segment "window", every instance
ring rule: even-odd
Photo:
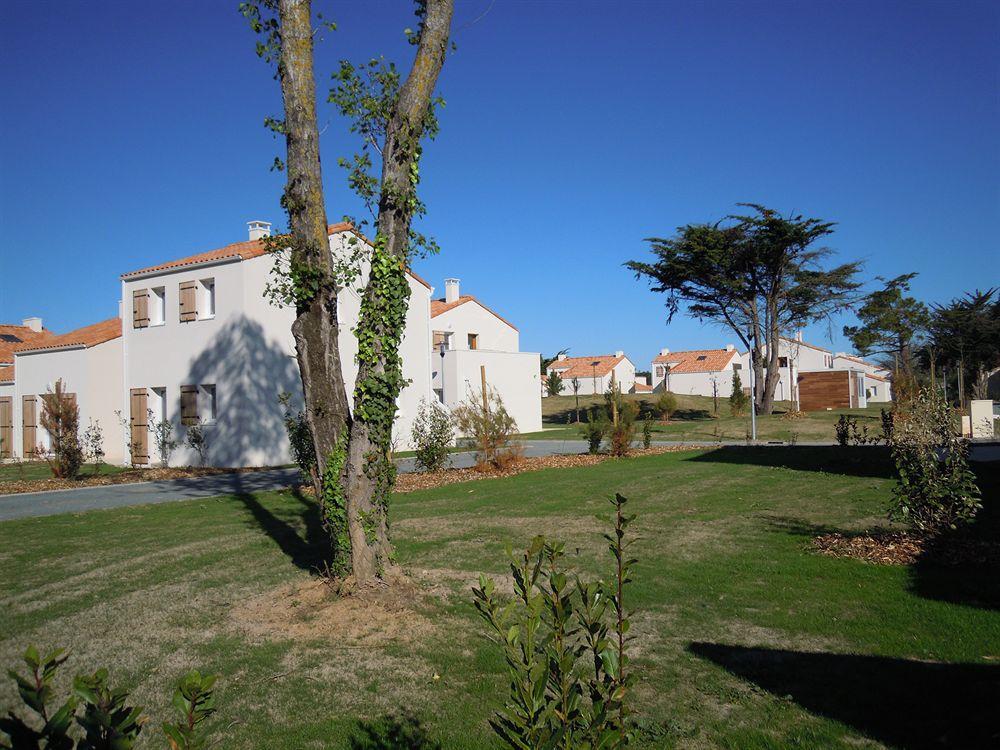
[[[165,287],[152,288],[148,307],[149,321],[149,325],[154,326],[165,325]]]
[[[733,366],[733,370],[736,371],[741,371],[742,369],[742,364],[740,363],[734,363]]]
[[[478,334],[470,333],[468,336],[468,346],[470,350],[474,350],[478,349]]]
[[[707,360],[707,355],[700,355],[697,357],[697,361],[703,361]]]
[[[147,328],[150,322],[149,307],[149,289],[138,289],[133,291],[133,329]]]
[[[452,347],[452,335],[450,332],[438,331],[433,331],[433,348],[435,351],[439,350],[441,345],[444,345],[445,349],[450,350]]]
[[[5,333],[0,335],[0,341],[11,343],[20,343],[21,339],[15,335]]]
[[[203,416],[203,421],[207,423],[215,423],[217,416],[217,411],[216,388],[215,384],[202,384],[200,391],[200,412]]]
[[[180,322],[189,322],[198,319],[198,295],[197,282],[193,281],[189,281],[180,283],[178,288],[179,318]]]
[[[206,319],[215,318],[216,308],[215,283],[214,278],[200,280],[200,292],[201,300],[198,308],[200,319]]]
[[[664,376],[666,371],[664,366],[660,365],[656,366],[656,377],[660,377]]]
[[[181,424],[185,425],[194,425],[200,422],[199,414],[198,393],[198,386],[194,385],[181,385],[180,390]]]
[[[779,357],[778,360],[778,366],[782,368],[787,368],[788,366],[788,357]]]

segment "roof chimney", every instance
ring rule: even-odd
[[[735,347],[732,343],[726,345],[725,350],[725,351],[729,352],[734,351]]]
[[[260,240],[264,237],[270,236],[271,232],[271,223],[265,221],[255,220],[247,222],[249,237],[250,241]]]
[[[30,317],[22,320],[22,326],[26,327],[36,332],[41,332],[43,329],[43,320],[39,317]]]
[[[568,356],[564,353],[559,353],[557,356],[557,360],[561,361],[566,359],[567,357]]]
[[[614,356],[617,357],[622,357],[624,356],[624,352],[620,350],[619,350],[615,352]]]
[[[662,348],[660,351],[660,355],[663,356],[669,355],[670,351],[669,348]]]
[[[796,332],[795,336],[795,340],[799,342],[803,342],[803,333],[802,329],[798,329]]]
[[[457,301],[460,297],[460,280],[457,278],[447,278],[445,281],[445,303],[451,303]]]

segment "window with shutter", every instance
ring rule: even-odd
[[[197,319],[198,312],[197,297],[197,282],[193,281],[183,282],[179,284],[179,318],[181,322],[189,322]]]
[[[147,401],[147,389],[143,388],[130,389],[130,447],[132,463],[136,465],[147,465],[149,461],[148,406]]]
[[[133,291],[133,328],[137,329],[148,327],[150,322],[149,311],[149,289],[139,289]]]
[[[198,395],[198,386],[194,385],[182,385],[180,388],[181,412],[181,423],[184,425],[193,425],[199,423]]]
[[[10,458],[13,453],[13,399],[10,397],[0,397],[0,458]]]
[[[37,400],[36,396],[22,396],[22,454],[25,456],[35,455],[37,452]]]
[[[470,333],[468,336],[468,346],[470,350],[478,350],[478,342],[479,338],[478,334]]]

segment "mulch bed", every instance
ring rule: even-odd
[[[75,479],[58,479],[54,478],[26,480],[14,480],[0,482],[0,495],[90,487],[207,476],[250,472],[264,470],[272,467],[221,468],[207,467],[187,467],[165,468],[156,467],[145,469],[132,469],[113,474],[101,475],[91,475],[85,474]]]
[[[834,533],[820,535],[812,540],[812,547],[821,554],[833,557],[856,559],[878,565],[913,565],[921,559],[944,565],[978,564],[993,565],[1000,563],[1000,541],[975,539],[965,537],[945,538],[936,538],[904,531],[874,531],[857,535]]]

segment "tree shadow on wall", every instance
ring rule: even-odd
[[[689,644],[689,651],[758,686],[782,700],[791,699],[810,712],[850,725],[867,736],[891,746],[916,750],[935,748],[995,748],[1000,746],[1000,724],[997,720],[997,708],[1000,703],[1000,666],[980,664],[947,664],[874,656],[802,652],[697,642]]]
[[[301,404],[301,384],[294,356],[266,338],[262,325],[243,316],[227,323],[190,365],[185,383],[193,385],[216,384],[217,418],[214,424],[206,428],[209,444],[207,459],[210,464],[224,466],[274,465],[287,461],[288,443],[278,396],[283,392],[291,393],[295,401]],[[174,423],[182,442],[187,429],[179,424],[179,414],[174,414]]]

